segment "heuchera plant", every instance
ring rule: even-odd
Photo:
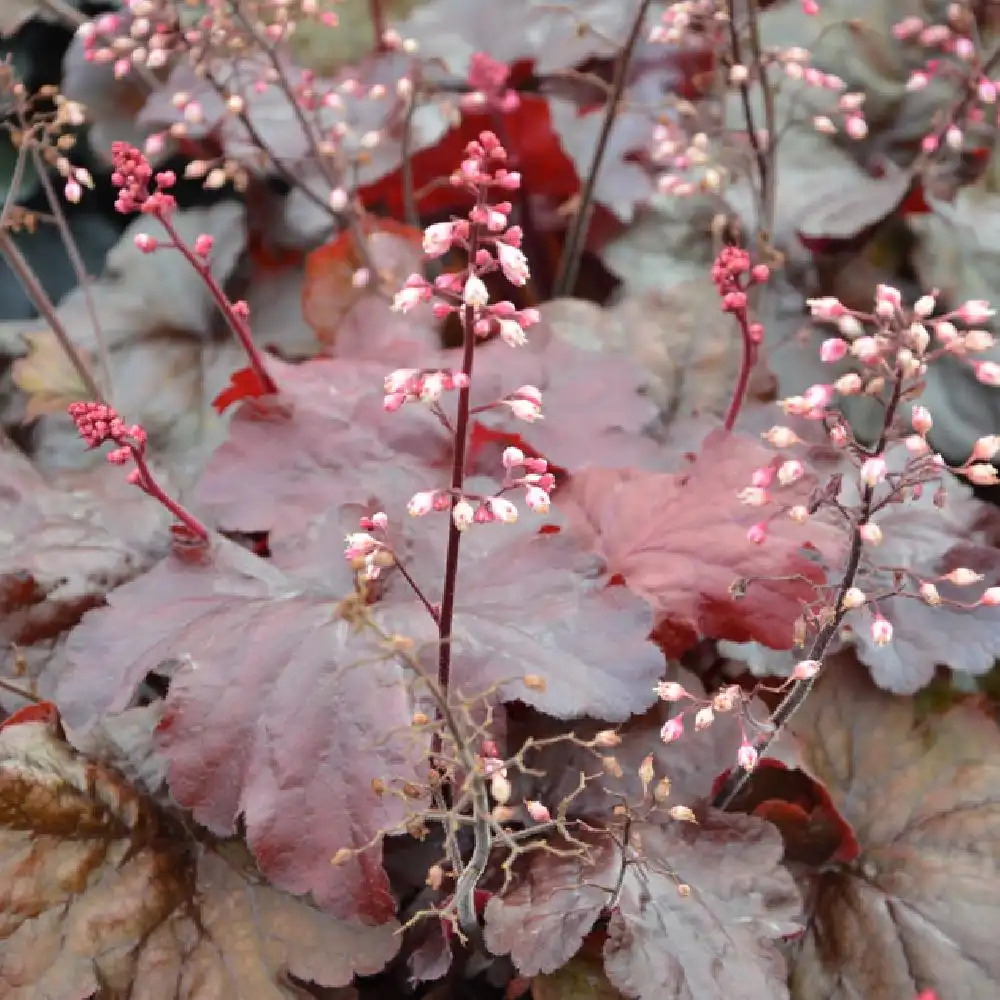
[[[526,134],[558,148],[545,93],[526,86],[550,55],[535,40],[520,62],[474,51],[462,80],[435,84],[436,60],[387,22],[387,4],[371,0],[372,62],[330,80],[292,65],[285,47],[299,22],[336,27],[336,13],[312,1],[214,4],[192,16],[171,0],[130,0],[127,11],[86,20],[78,35],[85,62],[111,66],[115,79],[152,75],[147,148],[116,141],[109,151],[116,212],[150,220],[133,244],[144,255],[180,254],[209,295],[248,359],[215,403],[232,421],[187,504],[170,494],[148,431],[112,406],[70,342],[65,347],[92,398],[68,406],[79,436],[173,518],[170,554],[99,599],[57,605],[73,622],[47,678],[51,703],[11,679],[0,686],[33,702],[0,724],[0,886],[0,986],[16,998],[138,995],[193,1000],[318,996],[351,984],[409,994],[436,980],[511,997],[617,993],[632,998],[937,1000],[995,994],[1000,971],[987,917],[995,916],[1000,730],[981,705],[935,680],[925,701],[900,697],[928,684],[942,657],[920,650],[945,615],[995,631],[1000,575],[992,521],[968,490],[996,486],[1000,434],[983,433],[959,462],[938,452],[925,390],[938,365],[964,368],[980,386],[1000,386],[989,302],[877,283],[865,308],[827,290],[804,297],[825,378],[778,399],[774,417],[752,389],[768,353],[767,303],[785,262],[771,241],[778,209],[778,82],[803,83],[818,98],[810,127],[856,147],[870,136],[864,95],[801,48],[765,49],[759,6],[697,0],[665,6],[586,0],[573,15],[620,38],[613,63],[602,62],[603,32],[579,31],[566,79],[604,94],[589,171],[558,178]],[[651,188],[676,198],[726,195],[736,146],[751,185],[753,224],[719,216],[707,288],[739,347],[731,391],[715,422],[698,417],[699,445],[676,462],[648,429],[655,411],[630,360],[583,350],[557,335],[543,299],[577,289],[584,253],[610,221],[598,181],[638,159]],[[340,226],[332,255],[352,273],[336,290],[375,309],[366,342],[292,365],[255,344],[250,307],[213,273],[213,235],[181,236],[177,172],[152,165],[170,140],[193,143],[186,179],[247,188],[260,161]],[[920,143],[892,211],[930,187],[996,105],[995,62],[973,5],[951,4],[941,25],[911,15],[893,27],[895,40],[935,52],[908,80],[909,92],[946,80],[956,91]],[[663,49],[672,74],[693,53],[702,72],[672,85],[686,96],[653,125],[640,157],[616,134],[629,92]],[[17,640],[47,626],[34,552],[26,572],[2,577]],[[82,515],[14,464],[10,491],[56,510],[53,548]],[[455,91],[456,124],[420,151],[412,149],[414,114]],[[562,198],[563,253],[550,261],[537,199]],[[298,130],[293,151],[281,150],[256,102],[275,99]],[[383,325],[433,323],[458,347],[383,336]],[[869,399],[880,416],[875,435],[861,435],[843,412],[853,398]],[[23,92],[14,95],[26,149],[48,140]],[[54,164],[72,204],[93,179],[65,157]],[[742,111],[737,141],[706,108],[729,95]],[[517,0],[510,21],[551,25],[552,5]],[[957,505],[962,512],[943,546],[920,532]],[[420,17],[467,17],[471,0],[437,0]],[[408,225],[374,220],[369,207],[400,204]],[[11,522],[27,538],[40,530],[20,499]],[[57,124],[83,119],[83,106],[60,100]],[[355,180],[396,139],[382,173]],[[417,185],[448,154],[444,184]],[[417,269],[382,266],[386,244]],[[164,99],[156,74],[185,84]],[[994,641],[967,672],[986,673]]]

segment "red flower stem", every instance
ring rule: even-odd
[[[461,533],[451,516],[446,554],[444,582],[439,619],[439,661],[438,680],[442,691],[447,692],[450,677],[452,632],[459,560]],[[454,453],[451,485],[452,493],[452,511],[461,497],[464,480],[470,410],[471,388],[469,384],[459,390],[454,443]],[[475,307],[464,305],[464,335],[462,371],[471,383],[475,342]],[[479,247],[479,225],[472,225],[470,234],[468,276],[475,273],[475,261]],[[480,206],[485,203],[485,193],[481,191],[477,199]]]
[[[382,0],[369,0],[369,7],[370,15],[374,36],[374,52],[379,53],[387,51],[384,39],[387,29],[385,14],[382,4]]]
[[[212,274],[210,266],[197,255],[183,242],[172,223],[166,215],[159,213],[155,216],[172,239],[174,246],[199,274],[230,327],[239,340],[248,357],[250,367],[258,378],[266,393],[275,395],[279,391],[277,385],[265,369],[262,357],[253,342],[249,325],[236,312],[232,303],[225,294]]]
[[[724,422],[724,427],[727,432],[731,432],[734,428],[747,391],[750,377],[757,360],[757,345],[753,340],[750,333],[747,309],[745,308],[734,313],[740,328],[742,343],[742,354],[739,374]]]
[[[140,477],[139,486],[145,492],[160,503],[182,523],[206,543],[210,540],[207,528],[189,512],[166,494],[156,481],[144,458],[142,451],[135,444],[128,445]]]
[[[397,556],[393,553],[394,564],[417,598],[421,602],[435,622],[439,623],[439,615],[438,611],[430,601],[416,582],[403,563],[399,560]]]

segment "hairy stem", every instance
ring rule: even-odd
[[[859,527],[867,522],[873,511],[875,487],[865,486],[861,495],[860,511],[852,527],[851,544],[844,573],[835,600],[833,617],[817,634],[805,658],[822,663],[848,611],[844,606],[844,598],[850,588],[855,586],[864,545]],[[772,743],[802,705],[813,687],[818,674],[810,678],[795,681],[787,694],[772,714],[770,731],[760,736],[754,744],[759,758],[764,755]],[[892,393],[884,414],[883,428],[876,446],[871,453],[872,458],[884,452],[900,401],[904,375],[901,368],[897,365]],[[729,808],[749,781],[752,772],[739,768],[730,775],[714,799],[714,806],[724,810]]]
[[[625,44],[618,57],[605,113],[594,154],[581,192],[579,204],[566,238],[565,246],[553,290],[553,297],[570,296],[575,287],[592,213],[594,192],[626,83],[630,65],[652,0],[641,0]]]
[[[182,523],[206,543],[210,540],[207,528],[193,515],[166,494],[156,481],[146,462],[141,449],[130,443],[129,448],[139,474],[139,485],[141,489],[167,509]]]
[[[740,328],[742,344],[742,352],[740,368],[732,398],[729,405],[724,422],[724,427],[727,432],[731,432],[734,428],[747,391],[750,377],[757,360],[758,346],[751,336],[747,310],[744,308],[735,314]]]
[[[22,285],[35,308],[49,325],[85,388],[88,396],[97,401],[106,401],[99,385],[83,356],[77,349],[51,301],[34,271],[8,232],[0,228],[0,253]]]
[[[197,272],[202,279],[231,329],[237,337],[246,352],[250,366],[267,394],[275,394],[279,391],[276,384],[265,368],[262,356],[254,344],[249,326],[245,320],[237,314],[232,303],[225,294],[212,274],[210,265],[193,252],[180,237],[169,218],[161,212],[155,216],[172,239],[174,246]]]
[[[445,574],[439,620],[439,636],[440,644],[438,681],[443,691],[448,691],[451,668],[451,645],[459,560],[461,533],[451,516],[445,563]],[[464,481],[468,433],[471,405],[471,386],[467,384],[459,392],[455,431],[452,476],[452,511],[461,498]],[[471,383],[474,357],[476,309],[470,305],[464,305],[464,337],[462,371]],[[474,275],[476,266],[475,261],[479,248],[479,225],[472,225],[470,236],[468,276]],[[481,193],[478,200],[481,206],[485,200],[485,195]]]

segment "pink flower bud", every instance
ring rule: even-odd
[[[1000,587],[996,586],[987,589],[980,598],[977,604],[985,606],[1000,606]]]
[[[740,747],[738,751],[737,758],[738,765],[745,771],[752,771],[756,766],[758,762],[758,755],[757,751],[751,744],[744,742]]]
[[[671,703],[677,702],[689,696],[688,693],[682,685],[676,682],[670,682],[662,681],[657,684],[655,690],[660,700]]]
[[[683,735],[684,729],[683,718],[679,716],[667,721],[661,729],[660,734],[661,741],[667,744],[672,743],[678,739]]]
[[[539,824],[551,822],[551,816],[549,810],[540,802],[536,800],[527,800],[523,803],[529,815],[534,822]]]
[[[802,441],[797,434],[789,428],[784,426],[774,426],[768,431],[761,435],[768,443],[777,448],[786,448]]]
[[[466,500],[462,499],[455,504],[452,511],[452,518],[456,528],[460,531],[464,531],[473,523],[475,516],[475,511],[471,504]]]
[[[934,606],[941,604],[941,598],[935,585],[930,582],[922,582],[919,588],[920,597],[929,605]]]
[[[64,195],[67,201],[75,204],[79,202],[82,196],[82,187],[76,180],[72,179],[66,182],[64,189]]]
[[[804,466],[802,462],[798,460],[790,460],[783,463],[779,468],[777,472],[778,481],[783,486],[791,485],[801,479],[805,472]]]
[[[860,469],[860,479],[867,487],[875,487],[884,480],[887,473],[887,465],[883,458],[877,456],[868,459],[863,462]]]
[[[758,522],[749,528],[746,535],[748,543],[758,545],[763,544],[767,536],[767,526],[765,522]]]
[[[876,304],[875,313],[884,318],[892,318],[898,310],[902,309],[902,297],[899,290],[891,286],[879,284],[876,290]]]
[[[842,601],[842,607],[847,610],[858,608],[864,605],[867,600],[867,596],[863,591],[856,587],[850,587],[844,594]]]
[[[503,451],[502,458],[502,463],[505,469],[513,469],[524,465],[525,458],[523,451],[515,447],[508,447]]]
[[[856,140],[864,139],[868,133],[868,127],[866,122],[862,116],[858,115],[852,115],[845,120],[845,130],[850,137]]]
[[[846,341],[840,338],[829,338],[821,344],[820,355],[821,360],[825,363],[833,363],[842,359],[847,353],[848,349],[848,345]]]
[[[1000,436],[996,435],[988,435],[980,438],[976,440],[970,459],[971,462],[980,461],[990,462],[1000,450]]]
[[[714,721],[715,715],[711,707],[707,706],[700,709],[695,716],[695,731],[701,731],[708,727]]]
[[[214,240],[211,235],[202,233],[196,239],[193,248],[196,254],[204,258],[210,254],[214,244]]]
[[[800,661],[796,664],[791,676],[795,680],[807,680],[812,678],[817,675],[822,666],[821,661],[809,659]]]
[[[876,524],[872,522],[868,522],[858,527],[859,534],[863,541],[873,545],[880,545],[883,539],[883,534],[880,527]]]
[[[866,364],[871,364],[879,359],[881,353],[879,343],[875,337],[868,336],[864,336],[856,339],[851,346],[850,350],[853,355]]]
[[[967,477],[974,485],[983,486],[990,486],[997,485],[999,481],[996,468],[992,464],[976,463],[962,470]]]
[[[968,568],[962,567],[958,567],[941,578],[957,586],[966,586],[980,582],[984,579],[983,575],[975,572]]]
[[[978,381],[986,385],[993,386],[1000,386],[1000,363],[990,362],[980,362],[972,362],[972,366]]]
[[[463,300],[467,306],[471,306],[475,308],[481,308],[487,306],[489,299],[488,291],[483,281],[477,276],[473,274],[466,281],[463,292]]]
[[[882,616],[876,616],[871,627],[871,636],[873,641],[876,645],[881,647],[887,645],[892,641],[893,633],[892,625]]]
[[[434,502],[437,495],[437,491],[424,491],[414,494],[408,503],[407,508],[408,513],[413,517],[418,517],[423,516],[430,512],[434,509]]]
[[[525,494],[525,501],[528,507],[537,513],[542,514],[547,513],[550,507],[550,499],[548,493],[544,490],[535,486],[527,486]]]
[[[504,523],[511,524],[516,522],[518,518],[518,512],[516,506],[510,501],[503,497],[490,497],[486,502],[491,512],[496,518]]]
[[[969,300],[962,305],[954,314],[963,322],[970,325],[975,325],[983,323],[987,319],[995,315],[995,311],[989,308],[989,303],[985,300]]]
[[[153,253],[157,248],[158,244],[156,239],[151,234],[141,233],[136,235],[134,242],[135,246],[143,253]]]
[[[527,259],[521,250],[498,239],[496,246],[496,252],[502,270],[507,280],[516,286],[523,286],[527,282],[529,275],[529,269]]]
[[[936,297],[933,295],[924,295],[917,299],[913,308],[915,315],[921,318],[926,318],[932,315],[936,307]]]
[[[836,297],[825,297],[821,298],[808,299],[807,304],[810,308],[812,316],[818,319],[825,320],[834,320],[838,319],[846,313],[846,308]]]
[[[424,253],[431,258],[437,258],[448,252],[453,244],[454,226],[453,222],[442,222],[430,226],[424,231],[423,242]]]
[[[929,432],[933,425],[933,420],[932,416],[927,408],[921,405],[914,405],[911,416],[911,422],[914,429],[918,434],[923,435]]]
[[[371,520],[374,527],[381,530],[385,530],[388,525],[388,517],[386,513],[380,511],[373,514]]]

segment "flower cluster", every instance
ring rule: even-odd
[[[892,584],[873,586],[880,594],[874,597],[862,587],[862,576],[875,582],[881,571],[869,553],[884,541],[878,515],[890,505],[917,499],[928,485],[934,485],[933,503],[942,507],[946,500],[945,477],[950,470],[977,485],[995,485],[999,478],[993,460],[1000,451],[1000,437],[990,435],[977,439],[967,460],[952,468],[927,439],[935,424],[929,409],[917,402],[930,364],[946,356],[968,363],[982,382],[994,385],[995,365],[968,357],[993,345],[993,336],[983,329],[958,329],[988,320],[993,314],[987,302],[973,299],[948,312],[939,311],[937,292],[925,294],[907,308],[898,288],[879,284],[871,313],[850,309],[834,296],[811,299],[807,302],[814,319],[837,326],[837,334],[822,341],[819,354],[824,363],[850,362],[855,368],[828,384],[822,382],[779,402],[787,414],[822,423],[828,440],[844,454],[856,477],[857,503],[853,509],[844,494],[842,474],[834,475],[826,486],[815,491],[809,504],[780,504],[776,491],[800,481],[806,469],[797,459],[780,460],[755,471],[750,485],[739,492],[740,501],[752,507],[772,506],[769,518],[752,525],[746,536],[751,543],[764,544],[770,521],[783,514],[800,524],[822,511],[830,511],[856,541],[837,598],[815,613],[815,622],[838,620],[847,612],[865,608],[871,615],[870,632],[873,643],[881,647],[893,641],[893,626],[879,609],[879,602],[901,595],[916,597],[933,606],[942,601],[935,584],[944,580],[955,586],[971,586],[984,580],[981,575],[963,567],[932,580],[901,570],[886,571]],[[846,420],[835,406],[836,398],[863,394],[884,400],[884,429],[873,446],[856,441]],[[801,442],[791,428],[776,425],[762,437],[781,450]],[[992,587],[963,607],[992,606],[1000,597],[1000,588]],[[800,664],[803,678],[823,656],[816,655]],[[903,404],[912,403],[908,418],[904,418]]]
[[[205,545],[208,541],[208,531],[197,519],[167,495],[156,480],[146,461],[147,434],[140,425],[127,425],[114,408],[104,403],[91,401],[79,401],[69,405],[68,410],[81,437],[92,450],[107,442],[117,445],[105,456],[110,464],[124,465],[132,461],[135,466],[128,474],[127,481],[141,489],[171,512],[183,527],[183,535],[175,531],[175,539]]]
[[[176,175],[171,171],[162,171],[155,174],[145,154],[140,150],[126,142],[114,142],[112,146],[112,184],[119,189],[115,207],[118,212],[125,214],[140,212],[158,217],[169,217],[176,207],[176,199],[167,191],[176,184]],[[150,182],[155,180],[156,191],[150,192]]]
[[[721,297],[723,312],[738,313],[746,310],[748,303],[746,290],[750,285],[763,283],[767,281],[770,275],[769,269],[764,263],[751,266],[750,255],[746,250],[735,246],[726,246],[720,252],[711,269],[711,277]],[[751,336],[755,343],[760,343],[763,337],[763,327],[758,323],[750,324]]]

